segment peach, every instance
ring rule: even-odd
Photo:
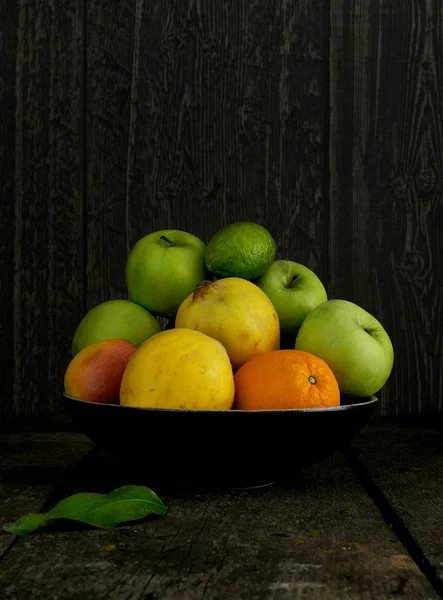
[[[90,344],[81,350],[70,362],[65,373],[64,380],[65,394],[78,399],[97,403],[118,404],[121,381],[129,359],[137,349],[133,344],[123,339],[111,339]]]

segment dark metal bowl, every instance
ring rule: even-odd
[[[246,487],[262,485],[288,478],[308,465],[320,460],[344,445],[358,432],[373,415],[378,401],[377,397],[342,399],[341,406],[319,409],[240,411],[234,410],[222,411],[153,409],[92,403],[72,398],[64,394],[68,409],[74,421],[95,444],[145,475],[148,482],[165,482],[171,485],[223,487]]]

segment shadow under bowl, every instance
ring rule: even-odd
[[[259,486],[290,478],[305,467],[322,459],[342,447],[357,434],[372,416],[378,402],[377,397],[357,398],[342,398],[342,404],[337,407],[309,409],[243,411],[235,410],[222,411],[154,409],[92,403],[73,398],[64,393],[69,412],[77,426],[99,447],[145,476],[147,481],[182,487],[242,488]]]

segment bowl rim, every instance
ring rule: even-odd
[[[87,401],[71,396],[64,392],[63,395],[67,400],[86,406],[86,405],[94,407],[100,410],[115,410],[138,411],[157,414],[161,413],[200,414],[259,414],[318,413],[341,412],[352,410],[357,410],[362,407],[375,405],[379,402],[379,398],[373,395],[367,397],[368,399],[361,402],[342,404],[337,406],[304,408],[280,409],[241,410],[241,409],[216,410],[202,409],[184,409],[162,408],[155,408],[93,402]]]

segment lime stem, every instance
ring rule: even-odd
[[[170,247],[174,246],[173,242],[166,237],[167,236],[161,235],[160,238],[163,241],[167,242],[167,243]]]

